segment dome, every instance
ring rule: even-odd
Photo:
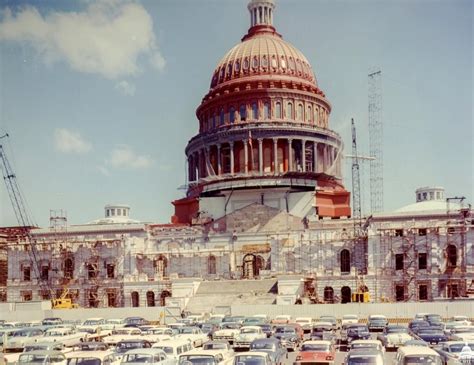
[[[396,213],[414,213],[412,214],[421,213],[428,213],[426,212],[434,213],[438,213],[446,214],[447,210],[456,211],[461,209],[461,205],[458,203],[451,202],[448,208],[447,201],[438,200],[433,200],[429,201],[424,201],[413,203],[395,210]]]
[[[302,52],[289,43],[283,40],[279,34],[270,26],[258,26],[250,29],[249,34],[243,38],[243,41],[232,48],[219,62],[214,72],[211,84],[211,89],[232,80],[259,75],[273,75],[277,74],[309,83],[313,86],[318,86],[310,64]]]

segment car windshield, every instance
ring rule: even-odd
[[[71,358],[67,359],[67,365],[101,365],[101,361],[99,358],[89,357],[82,357],[78,358]]]
[[[81,344],[77,347],[79,347],[81,351],[98,351],[105,350],[107,349],[107,345],[103,343],[97,342],[93,343],[87,343]]]
[[[28,331],[18,331],[11,333],[10,336],[13,337],[26,337],[30,334],[29,333]]]
[[[199,355],[187,355],[185,356],[181,356],[180,359],[180,364],[184,364],[187,362],[198,365],[214,365],[216,362],[213,356]]]
[[[86,320],[83,324],[84,326],[88,326],[99,325],[100,323],[100,321],[98,320]]]
[[[23,351],[24,352],[28,352],[42,350],[48,350],[48,346],[46,345],[28,345],[27,347],[26,345]]]
[[[474,350],[474,343],[464,344],[465,343],[461,343],[457,344],[453,344],[449,346],[449,350],[454,353],[461,352],[461,350],[464,348],[462,347],[469,346],[473,352]]]
[[[20,364],[23,363],[46,363],[47,359],[47,355],[33,354],[35,355],[26,354],[28,355],[22,355],[20,356],[18,361]]]
[[[239,332],[244,333],[257,333],[257,330],[252,328],[244,328]]]
[[[313,328],[313,332],[319,332],[328,331],[332,331],[332,327],[330,326],[318,326]]]
[[[179,331],[180,334],[193,334],[193,328],[185,327],[186,328],[181,328]]]
[[[319,344],[303,344],[301,348],[301,351],[312,351],[325,352],[329,352],[330,350],[329,345]]]
[[[238,365],[242,364],[243,365],[265,365],[265,358],[264,358],[260,356],[244,355],[240,355],[242,356],[236,356],[235,359],[235,364]]]
[[[295,333],[295,329],[294,328],[284,327],[278,327],[275,332],[278,333],[289,333],[293,334]]]
[[[355,315],[345,315],[344,314],[343,319],[357,319],[359,318]]]
[[[160,347],[155,347],[162,350],[166,353],[169,354],[173,354],[173,347],[163,346],[158,346]]]
[[[112,335],[126,335],[130,334],[131,330],[129,329],[117,329],[112,331]]]
[[[351,346],[351,348],[356,349],[354,348],[360,349],[358,348],[362,348],[377,349],[378,348],[378,344],[374,343],[352,343]]]
[[[355,364],[372,364],[383,363],[383,362],[382,358],[378,356],[361,355],[359,356],[350,356],[348,363],[348,365]]]
[[[417,355],[413,355],[411,356],[406,356],[404,360],[404,365],[417,364],[439,364],[438,357],[434,355],[423,355],[425,356]]]
[[[122,362],[127,363],[152,363],[153,361],[153,356],[149,354],[137,354],[133,353],[135,354],[125,354],[123,360],[122,358]]]
[[[66,333],[59,331],[48,331],[43,335],[46,336],[62,336],[66,334]]]
[[[143,348],[144,346],[144,344],[140,342],[121,342],[117,344],[116,348],[118,352],[125,352],[131,349]]]
[[[220,349],[227,349],[227,345],[224,343],[208,343],[203,345],[203,349],[207,350]]]
[[[386,329],[387,333],[407,333],[408,331],[408,329],[403,327],[387,327]]]
[[[262,349],[271,350],[275,350],[275,346],[273,343],[263,342],[255,342],[257,343],[252,343],[250,347],[252,349]]]

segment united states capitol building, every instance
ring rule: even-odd
[[[64,292],[82,307],[104,307],[173,305],[198,312],[218,298],[229,303],[289,304],[302,303],[345,303],[355,300],[354,294],[368,293],[371,302],[424,301],[474,297],[474,214],[461,198],[452,202],[441,187],[424,187],[416,190],[414,203],[391,212],[377,213],[358,221],[351,218],[350,194],[342,184],[343,141],[330,127],[331,104],[319,87],[310,63],[302,53],[279,34],[273,24],[275,5],[274,0],[253,0],[249,2],[250,27],[240,42],[229,50],[218,63],[210,79],[210,87],[196,111],[196,135],[189,140],[185,153],[188,169],[187,193],[184,197],[173,202],[175,211],[170,223],[140,222],[132,219],[130,207],[124,204],[110,204],[105,207],[103,217],[85,224],[71,225],[63,215],[51,215],[51,227],[31,229],[38,251],[38,269],[34,269],[28,244],[18,227],[0,228],[2,276],[0,280],[0,300],[10,302],[49,299],[52,292],[40,288],[39,281],[47,281],[57,295]],[[355,228],[360,222],[362,233]]]

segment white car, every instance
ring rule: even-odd
[[[257,326],[245,326],[240,329],[239,334],[235,337],[233,345],[234,349],[249,348],[251,342],[257,339],[262,339],[267,337],[265,333],[263,332],[261,327]]]
[[[180,340],[172,339],[174,340],[163,341],[163,342],[152,345],[152,348],[157,348],[163,350],[168,356],[172,358],[177,362],[180,355],[188,352],[194,349],[191,342],[184,340]]]
[[[299,324],[302,328],[305,333],[306,331],[306,333],[311,331],[313,323],[313,321],[311,317],[298,317],[295,319],[295,323]]]
[[[36,328],[24,328],[13,331],[9,333],[6,341],[3,345],[4,350],[21,350],[27,345],[35,342],[40,339],[44,340],[43,336],[44,332],[40,329]]]
[[[451,336],[452,340],[461,341],[474,341],[474,326],[456,326],[458,327],[454,327],[451,331]]]
[[[185,364],[190,365],[223,365],[229,362],[230,357],[225,355],[222,351],[218,350],[199,350],[195,349],[179,356],[178,364],[183,365]]]
[[[66,357],[63,352],[57,351],[46,351],[38,350],[36,351],[31,351],[26,353],[22,353],[19,357],[17,363],[19,365],[27,364],[28,365],[34,364],[61,365],[66,365],[67,362]]]
[[[459,325],[469,326],[472,324],[468,317],[466,316],[460,315],[456,315],[458,316],[453,316],[452,321],[461,324]]]
[[[81,325],[77,326],[77,330],[79,331],[86,332],[92,334],[98,333],[102,330],[102,326],[106,323],[104,318],[89,318],[84,321]]]
[[[239,324],[230,322],[231,323],[223,324],[221,329],[214,332],[212,338],[213,340],[220,341],[227,341],[232,344],[233,344],[234,341],[236,337],[240,332],[240,328],[241,326]]]
[[[341,320],[341,327],[343,327],[345,325],[358,323],[359,319],[357,315],[353,314],[346,314],[345,316],[344,314]]]
[[[44,334],[44,341],[49,342],[60,342],[67,346],[72,346],[79,342],[83,341],[87,338],[87,334],[83,332],[78,332],[70,327],[64,328],[57,327],[59,328],[51,328],[47,330]]]
[[[147,340],[153,343],[154,343],[167,340],[172,339],[174,335],[173,331],[171,328],[163,327],[151,327],[146,330],[146,331],[142,333],[142,337]]]
[[[202,350],[219,350],[224,355],[224,359],[229,358],[230,358],[234,355],[234,351],[232,347],[230,346],[228,342],[216,341],[209,341],[203,345]]]
[[[66,354],[67,360],[67,365],[119,365],[120,361],[116,357],[114,352],[110,350],[100,350],[98,351],[77,351],[71,352]]]
[[[178,330],[179,332],[175,336],[176,339],[182,339],[190,341],[193,345],[193,347],[199,347],[201,346],[208,341],[209,341],[209,337],[201,331],[201,329],[197,327],[183,327]]]
[[[385,348],[381,342],[380,340],[355,340],[350,343],[350,350],[355,349],[362,349],[360,348],[366,349],[370,349],[377,350],[383,352],[385,352]]]
[[[134,349],[129,351],[124,354],[121,361],[121,365],[131,365],[140,364],[165,365],[176,365],[176,360],[173,358],[168,356],[163,350],[156,348],[145,348],[143,349]]]
[[[111,335],[104,338],[103,342],[108,344],[110,345],[114,345],[121,341],[125,340],[136,339],[140,339],[142,335],[142,331],[140,329],[133,327],[122,327],[124,328],[119,328],[112,330]]]
[[[272,359],[270,358],[270,354],[266,352],[250,351],[252,352],[244,352],[236,354],[233,359],[233,365],[252,365],[256,364],[261,365],[272,365],[273,363]]]

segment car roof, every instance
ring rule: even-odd
[[[58,354],[65,355],[62,351],[52,350],[34,350],[36,351],[32,351],[21,353],[20,352],[20,356],[26,354],[32,354],[32,355],[36,354],[45,355],[56,355]]]
[[[313,327],[322,326],[328,326],[332,327],[332,323],[331,322],[319,321],[321,322],[317,322],[313,323]]]
[[[325,340],[306,340],[308,341],[304,341],[303,344],[311,344],[318,345],[316,344],[327,345],[331,345],[331,341]]]
[[[376,349],[358,348],[356,349],[351,349],[348,354],[348,356],[370,356],[383,355],[381,351]]]
[[[359,343],[365,344],[363,343],[372,344],[381,344],[381,342],[380,340],[368,339],[361,339],[359,340],[355,340],[350,343],[353,344],[361,344]]]
[[[109,350],[95,351],[78,351],[70,352],[66,353],[66,357],[69,358],[85,358],[94,357],[102,359],[109,355],[113,354],[113,350],[107,349]]]
[[[156,343],[151,347],[157,348],[155,347],[160,347],[164,346],[168,347],[179,346],[185,344],[189,344],[191,343],[187,340],[183,339],[182,340],[178,339],[172,339],[164,341]]]
[[[268,354],[267,352],[257,351],[248,351],[246,352],[238,352],[234,355],[237,357],[238,356],[250,356],[248,355],[260,356],[264,357],[268,356]]]
[[[244,326],[240,328],[241,330],[244,329],[254,329],[261,330],[261,327],[259,326]]]
[[[206,350],[200,349],[193,349],[193,350],[186,352],[180,355],[180,356],[187,355],[208,355],[213,356],[218,354],[222,354],[222,349],[210,349]]]
[[[414,346],[403,346],[405,347],[400,347],[398,351],[404,355],[406,356],[411,355],[437,355],[439,356],[437,352],[434,350],[428,347]]]
[[[259,338],[261,339],[256,339],[251,342],[254,343],[278,343],[281,341],[275,338]]]
[[[165,352],[161,349],[157,348],[145,348],[141,349],[133,349],[126,352],[126,354],[137,354],[135,353],[142,354],[152,354],[163,353]]]

